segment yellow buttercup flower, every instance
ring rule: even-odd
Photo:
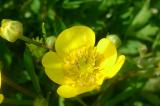
[[[117,58],[117,51],[115,45],[107,38],[103,38],[98,42],[97,46],[93,46],[95,45],[95,33],[89,27],[85,26],[74,26],[72,27],[67,29],[60,33],[55,42],[55,48],[56,52],[50,51],[45,54],[42,60],[42,63],[45,68],[45,71],[48,77],[53,81],[59,84],[60,84],[60,86],[57,91],[59,95],[65,98],[69,98],[74,97],[80,94],[91,91],[102,85],[103,81],[106,79],[112,78],[119,71],[125,60],[125,56],[123,55],[122,55]]]

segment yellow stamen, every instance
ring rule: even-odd
[[[97,61],[96,59],[97,55],[95,51],[95,48],[93,47],[81,47],[83,48],[78,48],[78,50],[74,50],[71,52],[67,54],[66,52],[66,59],[65,57],[64,62],[65,76],[66,76],[75,82],[72,83],[72,85],[85,86],[90,86],[94,84],[96,84],[97,80],[96,82],[96,75],[99,71],[99,68],[96,66],[98,66],[96,61]]]

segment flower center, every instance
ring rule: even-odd
[[[95,85],[97,80],[96,77],[97,72],[99,71],[98,69],[97,62],[96,64],[97,60],[96,59],[97,55],[94,47],[83,47],[72,51],[71,53],[67,54],[67,58],[65,58],[65,63],[64,67],[66,76],[73,81],[73,85],[86,86],[88,86]]]

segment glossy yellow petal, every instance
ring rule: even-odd
[[[125,57],[126,56],[122,55],[120,56],[119,56],[116,62],[113,66],[109,67],[105,66],[107,67],[104,69],[105,78],[109,79],[110,78],[114,77],[118,72],[124,63],[125,59]]]
[[[42,63],[45,68],[45,72],[50,79],[59,84],[63,84],[64,82],[64,73],[62,65],[63,63],[58,55],[54,52],[49,52],[45,54],[42,60]]]
[[[96,81],[97,85],[99,85],[100,87],[100,84],[101,86],[105,78],[106,73],[104,72],[106,71],[100,71],[100,72],[96,74],[97,82]]]
[[[97,45],[96,50],[101,59],[100,61],[101,63],[100,64],[101,69],[102,68],[106,66],[111,66],[115,63],[117,56],[117,51],[115,46],[109,39],[105,38],[104,38],[100,40]]]
[[[85,93],[91,91],[96,88],[96,86],[92,86],[84,87],[86,86],[82,87],[77,86],[73,87],[75,86],[65,85],[63,85],[59,87],[57,91],[59,95],[65,98],[69,98],[74,97],[83,93]]]
[[[42,61],[42,63],[44,67],[49,68],[58,68],[62,67],[63,62],[62,61],[60,57],[58,56],[56,52],[48,52],[43,56]]]
[[[69,98],[74,97],[78,95],[77,89],[71,86],[67,85],[63,85],[61,86],[57,89],[57,93],[61,96],[65,98]]]
[[[61,84],[65,84],[65,79],[64,72],[62,68],[45,68],[45,72],[50,79],[56,83]]]
[[[0,94],[0,105],[2,103],[4,99],[4,95],[2,94]]]
[[[55,44],[55,48],[58,54],[64,55],[63,54],[77,48],[84,46],[94,46],[95,42],[95,32],[94,34],[93,30],[86,26],[74,26],[72,27],[67,29],[60,33],[56,40]]]
[[[85,86],[77,88],[78,95],[84,93],[94,90],[97,86],[96,85],[93,85],[89,86]]]

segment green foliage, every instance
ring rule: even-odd
[[[0,39],[0,61],[3,65],[2,73],[11,80],[2,77],[2,91],[6,98],[10,98],[5,100],[2,106],[31,106],[39,103],[43,106],[109,106],[159,106],[160,104],[160,56],[160,13],[160,1],[156,0],[83,0],[0,0],[0,21],[3,19],[13,19],[21,21],[24,26],[24,35],[36,40],[37,41],[43,43],[46,38],[53,35],[56,37],[63,30],[74,25],[82,24],[91,27],[96,33],[96,38],[97,40],[104,37],[109,34],[118,35],[121,40],[121,44],[118,49],[118,53],[126,55],[126,61],[123,67],[118,74],[112,79],[105,81],[103,85],[98,92],[92,92],[78,97],[78,99],[64,99],[58,96],[56,92],[57,86],[58,85],[50,81],[45,74],[41,62],[42,55],[48,50],[31,44],[26,44],[22,41],[18,40],[13,43],[8,42],[1,38]]]

